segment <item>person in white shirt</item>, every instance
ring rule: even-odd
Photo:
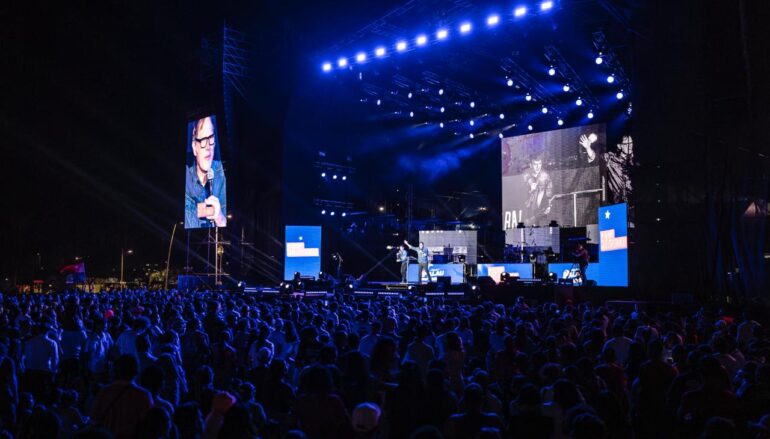
[[[630,338],[624,336],[624,331],[622,325],[613,325],[612,332],[613,337],[606,341],[603,348],[604,349],[610,348],[614,350],[616,354],[616,358],[619,364],[625,365],[629,357],[630,347],[633,342]]]
[[[427,374],[429,363],[434,359],[434,351],[432,347],[425,343],[425,339],[429,331],[428,327],[424,324],[417,325],[416,332],[415,341],[409,344],[404,358],[404,362],[409,361],[415,362],[418,366],[423,377]]]
[[[23,357],[22,361],[25,372],[24,376],[25,384],[25,388],[29,390],[37,400],[47,393],[52,383],[59,364],[59,346],[57,342],[49,337],[49,327],[42,325],[37,325],[33,327],[33,336],[23,343]]]

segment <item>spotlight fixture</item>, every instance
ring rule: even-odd
[[[347,66],[348,65],[348,61],[347,58],[341,57],[343,58],[339,58],[337,63],[340,68],[343,68]]]
[[[348,180],[347,179],[347,176],[344,175],[340,178],[344,181]]]
[[[470,120],[469,124],[471,125],[469,126],[475,126],[475,124],[474,120]]]
[[[470,133],[469,137],[470,139],[474,139],[474,134],[472,133]]]
[[[528,125],[528,130],[531,131],[533,130],[533,126],[532,125]]]
[[[520,6],[514,9],[514,16],[517,17],[523,17],[527,12],[527,8],[524,6]]]
[[[576,106],[582,106],[583,102],[581,98],[578,98],[575,102]]]
[[[445,107],[441,107],[440,110],[441,113],[444,113],[445,111]]]
[[[508,79],[507,81],[507,85],[508,87],[512,87],[513,85],[513,81],[512,79]]]
[[[588,114],[587,115],[587,116],[589,119],[593,119],[594,115],[595,114],[591,111],[590,110]]]
[[[562,119],[558,119],[557,124],[560,126],[562,126],[564,122],[563,121]]]
[[[342,217],[346,217],[346,212],[342,212],[341,215]]]
[[[366,57],[366,53],[362,52],[361,52],[356,55],[356,61],[360,63],[366,61],[367,55]]]
[[[505,117],[506,116],[502,113],[501,114],[500,112],[499,117],[502,121]]]
[[[527,101],[531,101],[532,99],[532,97],[528,92],[525,96],[525,100]]]
[[[331,216],[334,216],[335,214],[334,210],[333,212],[332,210],[330,213]]]
[[[409,113],[410,117],[414,117],[414,112],[411,112]]]
[[[440,128],[444,128],[444,123],[442,122],[440,122],[439,125]]]
[[[324,215],[326,214],[326,210],[321,210],[321,214]]]
[[[399,41],[396,45],[396,49],[398,52],[402,52],[406,50],[407,49],[407,45],[406,41]]]
[[[425,35],[419,35],[416,39],[416,45],[421,46],[425,45],[427,42],[427,36]]]
[[[470,104],[470,108],[475,108],[475,102],[471,101]]]
[[[570,90],[570,86],[567,84],[566,83],[563,87],[563,91],[565,92],[569,92]]]
[[[335,174],[332,178],[335,180],[339,177]]]
[[[472,28],[472,26],[470,22],[466,22],[462,24],[461,25],[459,29],[462,34],[466,34],[470,32]]]
[[[597,65],[601,65],[603,62],[602,54],[601,53],[595,58],[595,62]]]
[[[609,75],[606,80],[607,80],[608,83],[614,83],[615,79],[614,75]]]
[[[438,93],[439,95],[443,95],[444,94],[444,90],[443,89],[439,89]]]
[[[548,108],[546,107],[542,107],[541,111],[542,111],[543,114],[547,114],[548,112]]]
[[[498,136],[501,140],[502,139],[504,138],[504,135],[501,133],[499,133]]]
[[[622,91],[620,91],[616,94],[616,98],[619,100],[623,99],[624,95]]]
[[[385,55],[386,51],[385,47],[380,46],[375,49],[375,55],[378,57],[382,57]]]
[[[554,76],[556,72],[554,68],[552,67],[550,67],[548,71],[548,75],[550,76]]]
[[[324,172],[322,172],[321,175],[322,178],[325,178],[326,177],[326,173]]]
[[[381,100],[379,99],[377,99],[376,104],[376,105],[380,106],[378,105],[381,105]]]
[[[552,9],[553,5],[553,2],[551,1],[543,1],[540,5],[540,10],[542,11],[546,11]]]
[[[436,36],[437,40],[442,40],[446,39],[448,35],[448,31],[445,29],[441,29],[436,32]]]
[[[500,19],[499,15],[493,14],[488,17],[486,22],[488,26],[494,26],[498,24],[499,24]]]
[[[332,67],[331,63],[329,62],[324,62],[322,65],[322,69],[324,72],[328,72],[331,71]]]
[[[411,92],[409,92],[407,96],[410,100],[413,96],[413,93]]]

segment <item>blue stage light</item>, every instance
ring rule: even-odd
[[[596,57],[595,62],[597,65],[601,65],[603,63],[603,59],[601,55],[600,53],[600,55]]]
[[[553,5],[553,2],[551,1],[543,1],[540,6],[540,10],[542,11],[546,11],[552,9]]]
[[[469,126],[474,126],[475,124],[474,120],[470,120],[469,124],[471,125]]]
[[[382,100],[378,99],[377,98],[376,105],[380,106],[381,105],[381,101]]]
[[[504,137],[503,133],[499,133],[498,136],[500,139],[503,139]]]
[[[466,34],[470,32],[472,28],[472,26],[470,22],[466,22],[462,24],[461,25],[459,29],[462,34]]]
[[[471,101],[473,102],[470,102],[470,108],[475,108],[475,102]]]
[[[415,41],[416,41],[416,45],[421,46],[425,45],[427,42],[427,36],[423,34],[422,34],[418,36],[417,37]]]
[[[447,38],[448,36],[448,30],[446,29],[439,29],[436,33],[436,39],[439,40],[443,40]]]
[[[615,79],[614,75],[609,75],[606,80],[607,80],[608,83],[614,83]]]
[[[570,90],[570,86],[567,84],[566,83],[563,87],[563,91],[565,92],[569,92]]]
[[[330,213],[331,216],[334,216],[335,214],[334,210],[333,212],[332,210]]]
[[[385,47],[381,46],[380,46],[375,49],[375,55],[378,57],[382,57],[386,54],[386,50]]]
[[[324,72],[328,72],[331,71],[332,67],[331,63],[329,62],[324,62],[322,65],[322,69]]]
[[[346,212],[344,212],[340,215],[343,217],[346,217]]]
[[[402,52],[406,50],[407,48],[407,42],[405,41],[398,41],[396,45],[396,49],[398,52]]]
[[[595,114],[591,111],[590,110],[588,114],[587,115],[587,116],[589,119],[593,119],[594,115]]]
[[[444,94],[444,90],[443,89],[439,89],[438,93],[439,95],[443,95]]]
[[[495,26],[498,24],[499,24],[500,19],[499,15],[495,14],[488,16],[487,21],[486,21],[488,26]]]
[[[335,173],[332,178],[336,180],[338,177]]]
[[[557,124],[560,126],[562,126],[564,122],[563,121],[562,119],[558,119]]]
[[[441,113],[444,113],[445,111],[445,107],[441,107],[440,110]]]
[[[527,12],[527,8],[524,6],[520,6],[514,9],[514,16],[517,17],[523,17]]]
[[[360,63],[366,61],[367,55],[366,57],[366,53],[362,52],[361,52],[356,55],[356,61]]]
[[[410,117],[414,117],[414,112],[410,112]]]
[[[507,81],[507,85],[508,87],[512,87],[513,85],[513,81],[512,79],[508,79]]]
[[[556,72],[554,68],[552,67],[550,67],[548,71],[548,75],[550,76],[554,76]]]
[[[532,97],[528,92],[525,97],[526,102],[527,101],[531,101],[532,99]]]
[[[347,179],[347,176],[344,175],[340,178],[344,181],[348,180]]]
[[[528,130],[531,131],[533,130],[533,126],[532,125],[528,125]]]
[[[541,110],[541,111],[543,114],[547,114],[548,113],[548,109],[547,107],[543,107]]]
[[[474,139],[474,134],[472,133],[469,135],[470,139]]]
[[[348,65],[348,61],[347,58],[341,57],[343,58],[339,58],[337,63],[340,68],[346,67]]]
[[[622,91],[620,91],[616,94],[616,98],[619,100],[623,99],[624,95]]]
[[[411,92],[409,92],[407,96],[410,100],[413,96],[413,93]]]
[[[325,178],[326,177],[326,173],[324,172],[322,172],[321,175],[322,178]]]
[[[575,102],[576,106],[582,106],[583,104],[583,102],[581,98],[578,98]]]
[[[326,210],[322,210],[321,213],[323,215],[327,214],[326,213]]]
[[[444,123],[442,122],[440,122],[439,126],[441,127],[439,128],[444,128]]]
[[[506,116],[502,113],[501,114],[500,112],[499,117],[502,121],[505,117]]]

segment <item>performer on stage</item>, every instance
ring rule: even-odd
[[[529,225],[541,226],[547,224],[547,216],[551,210],[551,205],[553,197],[553,182],[549,173],[543,169],[543,159],[540,157],[533,157],[530,162],[530,169],[523,175],[528,193],[528,197],[525,203],[525,222]]]
[[[409,244],[408,240],[404,240],[404,244],[410,249],[417,253],[418,269],[418,283],[422,283],[422,274],[424,270],[427,274],[429,284],[432,280],[430,273],[428,269],[428,265],[430,254],[429,250],[425,247],[423,242],[420,242],[418,247],[415,247]]]
[[[406,249],[406,245],[401,244],[397,253],[397,262],[401,262],[401,270],[400,268],[401,276],[401,283],[407,284],[407,275],[408,271],[409,259],[408,253]]]
[[[575,260],[577,264],[578,262],[581,281],[584,285],[587,280],[586,274],[590,256],[588,252],[585,248],[582,243],[578,243],[576,250],[573,254]]]

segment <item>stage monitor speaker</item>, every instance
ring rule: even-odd
[[[436,278],[437,288],[440,290],[448,290],[451,285],[451,277],[449,276],[437,276]]]

